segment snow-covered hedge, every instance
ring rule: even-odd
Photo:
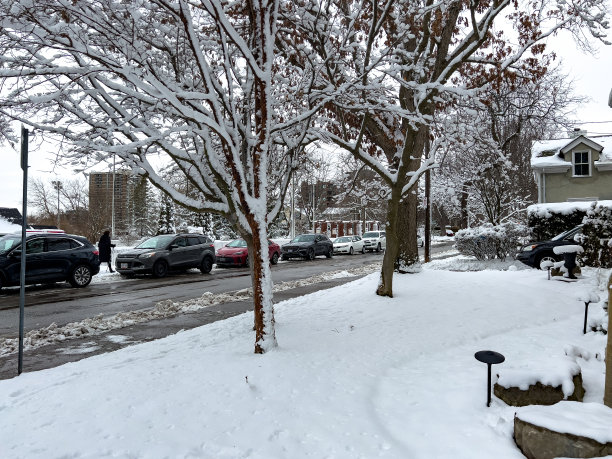
[[[563,232],[571,229],[581,224],[592,202],[564,202],[562,203],[539,204],[528,206],[528,225],[531,231],[531,236],[534,241],[543,241],[552,239],[555,236]]]
[[[584,248],[584,253],[580,255],[579,259],[582,265],[608,268],[612,267],[612,203],[608,200],[607,203],[593,203],[583,220],[582,238],[581,243]]]
[[[457,250],[464,255],[473,256],[480,260],[497,258],[504,260],[509,255],[514,255],[519,244],[520,238],[526,237],[529,232],[528,228],[523,225],[512,223],[507,223],[495,226],[490,224],[458,231],[455,236]]]

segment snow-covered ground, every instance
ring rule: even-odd
[[[494,397],[490,408],[486,408],[486,366],[473,358],[476,351],[493,350],[502,353],[507,361],[494,367],[495,372],[518,370],[527,379],[555,361],[569,358],[582,368],[587,403],[601,404],[603,395],[605,334],[592,332],[582,335],[584,304],[576,299],[596,293],[603,299],[608,272],[585,269],[578,283],[549,281],[545,272],[523,268],[512,262],[486,265],[460,257],[429,263],[421,273],[394,277],[394,299],[376,297],[377,272],[342,286],[276,304],[276,332],[280,348],[261,356],[252,354],[254,345],[253,320],[251,312],[162,339],[0,382],[0,457],[15,458],[105,457],[170,458],[435,458],[498,459],[523,457],[512,440],[514,408]],[[603,302],[589,306],[591,325],[605,325]],[[112,339],[122,339],[115,330]]]

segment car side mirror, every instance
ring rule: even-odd
[[[171,244],[169,247],[169,250],[172,250],[178,248],[179,246],[175,244]]]
[[[17,257],[21,257],[22,250],[18,249],[16,250],[15,250],[10,253],[10,257],[14,258]]]

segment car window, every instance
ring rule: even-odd
[[[351,239],[348,237],[340,237],[336,239],[335,242],[341,243],[346,242],[350,242]]]
[[[301,242],[311,242],[315,240],[315,236],[311,234],[306,234],[308,235],[301,235],[294,238],[291,242],[296,242],[294,243]]]
[[[139,244],[136,248],[145,249],[158,249],[165,248],[168,244],[173,238],[173,235],[158,235],[160,236],[155,236],[148,239]]]
[[[0,238],[0,253],[5,253],[12,249],[13,248],[21,244],[21,237],[7,235],[7,236]]]
[[[379,237],[379,233],[377,232],[368,232],[363,235],[364,239],[366,237],[371,238],[375,238]]]
[[[201,244],[211,243],[212,241],[211,239],[205,236],[200,236],[199,239]]]
[[[195,236],[191,236],[187,237],[188,246],[193,246],[201,244],[200,239],[199,237]]]
[[[47,244],[48,244],[47,251],[50,252],[56,251],[69,250],[75,247],[71,242],[75,242],[71,240],[66,238],[49,238]]]
[[[241,239],[237,239],[232,241],[226,245],[227,247],[238,248],[243,248],[247,247],[247,244],[245,240]]]
[[[33,239],[26,242],[26,253],[29,254],[33,254],[40,253],[44,252],[44,240],[41,238],[35,238],[37,239]]]
[[[178,237],[180,238],[175,239],[172,244],[175,245],[177,245],[179,247],[184,247],[187,245],[186,238],[182,237]]]
[[[381,238],[385,238],[386,237],[386,233],[385,232],[381,232],[380,235]]]

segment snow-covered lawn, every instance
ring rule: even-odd
[[[435,458],[498,459],[523,457],[512,441],[514,408],[494,397],[490,408],[486,408],[486,365],[474,360],[474,352],[490,349],[502,353],[507,360],[493,369],[518,368],[527,373],[568,354],[582,367],[587,402],[602,403],[604,374],[603,352],[606,338],[602,333],[582,333],[584,304],[574,299],[584,291],[601,291],[607,273],[587,269],[579,283],[549,281],[543,271],[518,269],[512,262],[508,270],[452,271],[447,259],[426,267],[421,273],[394,277],[395,299],[376,297],[377,273],[347,284],[275,305],[278,349],[262,356],[252,354],[254,339],[252,314],[246,314],[144,344],[0,382],[0,457],[17,458],[101,457],[174,458]],[[591,323],[603,323],[602,303],[590,306]]]

